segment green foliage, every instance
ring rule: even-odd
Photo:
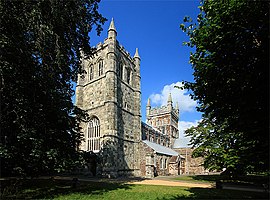
[[[181,24],[180,28],[188,34],[190,41],[184,44],[192,47],[196,47],[196,51],[190,55],[190,62],[194,70],[194,82],[185,82],[184,87],[193,91],[192,98],[199,103],[198,110],[204,113],[204,118],[198,127],[194,127],[187,131],[187,134],[192,137],[191,144],[199,148],[194,152],[196,156],[202,155],[206,157],[205,166],[209,168],[215,168],[219,169],[225,167],[244,172],[253,171],[265,171],[269,170],[269,69],[269,40],[268,36],[269,32],[269,2],[263,1],[238,1],[234,0],[222,1],[206,1],[202,0],[200,8],[201,11],[197,18],[197,22],[193,23],[191,19],[187,17],[183,20],[189,25]]]
[[[194,157],[204,157],[205,159],[204,163],[204,167],[210,170],[221,170],[226,167],[229,170],[237,172],[239,174],[243,174],[243,161],[241,158],[241,156],[244,146],[241,146],[245,140],[244,135],[240,133],[230,133],[225,130],[228,126],[225,122],[220,126],[215,125],[213,122],[208,119],[203,119],[198,125],[197,127],[192,127],[185,132],[187,136],[191,136],[191,144],[197,147],[194,151],[193,154]]]
[[[11,1],[5,0],[0,3],[1,30],[0,45],[1,43],[0,94],[1,99],[0,126],[1,130],[0,151],[2,176],[22,174],[27,175],[37,175],[49,172],[58,172],[72,168],[80,162],[81,156],[76,150],[82,139],[80,131],[79,122],[86,118],[86,114],[74,106],[71,99],[74,94],[72,81],[76,80],[77,74],[84,72],[80,66],[83,50],[86,56],[90,56],[96,51],[89,46],[89,33],[94,26],[99,34],[106,19],[97,12],[99,0],[85,0],[63,1],[46,0],[36,1]]]

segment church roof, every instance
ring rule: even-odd
[[[161,134],[163,134],[161,131],[157,129],[146,123],[142,121],[141,122],[143,125],[144,126],[148,128],[148,129],[152,129],[157,132]]]
[[[151,148],[158,153],[168,155],[174,156],[178,156],[179,154],[177,152],[170,148],[154,143],[147,140],[143,140],[142,142],[143,142]]]
[[[178,161],[178,156],[172,156],[170,160],[170,163],[177,163]]]

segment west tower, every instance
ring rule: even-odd
[[[117,40],[117,32],[112,19],[108,31],[108,37],[101,43],[97,44],[97,52],[95,56],[89,59],[82,60],[82,66],[87,73],[82,77],[79,75],[76,90],[76,105],[82,109],[87,111],[90,117],[90,121],[86,123],[81,124],[85,139],[80,148],[86,151],[93,151],[99,157],[97,165],[97,174],[112,176],[131,175],[140,176],[140,160],[139,143],[141,139],[141,115],[140,111],[141,107],[140,70],[140,57],[137,48],[133,57],[121,46]]]

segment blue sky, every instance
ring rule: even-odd
[[[191,63],[189,65],[189,56],[192,49],[181,44],[185,41],[188,41],[188,37],[179,27],[186,15],[196,20],[198,12],[199,1],[192,0],[180,1],[167,1],[163,0],[157,1],[131,1],[103,0],[99,5],[99,12],[109,20],[103,26],[104,30],[98,38],[94,30],[90,35],[91,36],[90,43],[92,47],[101,41],[102,43],[107,36],[107,29],[112,18],[114,18],[115,25],[117,32],[117,39],[133,57],[136,48],[138,48],[141,59],[141,88],[142,94],[141,99],[142,121],[145,121],[145,111],[147,100],[150,97],[152,107],[164,105],[167,100],[167,96],[171,91],[174,103],[178,100],[180,109],[180,115],[179,128],[181,133],[180,138],[177,142],[177,146],[187,146],[188,139],[183,137],[183,132],[186,128],[196,124],[201,117],[200,113],[195,110],[196,102],[190,99],[186,91],[174,89],[173,85],[180,85],[183,80],[189,81],[193,80]]]

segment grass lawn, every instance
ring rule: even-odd
[[[0,199],[56,199],[62,200],[65,199],[80,199],[84,200],[89,199],[95,199],[138,200],[150,200],[154,199],[165,200],[190,199],[268,199],[268,193],[247,192],[230,190],[223,190],[208,188],[196,188],[176,187],[162,186],[140,185],[134,185],[118,183],[98,182],[82,182],[75,188],[72,187],[72,182],[64,180],[27,180],[16,184],[18,185],[17,189],[9,187],[10,190],[5,190],[3,195]]]
[[[199,183],[199,182],[203,183],[207,182],[210,183],[214,183],[219,180],[221,180],[224,182],[232,182],[240,184],[252,185],[257,186],[255,185],[260,186],[263,184],[268,184],[269,186],[269,176],[248,175],[244,176],[239,176],[239,177],[235,179],[231,179],[227,176],[215,175],[184,175],[176,177],[171,177],[168,179],[182,181],[186,182],[190,182]]]
[[[170,179],[175,180],[190,182],[195,182],[193,183],[200,182],[204,183],[209,182],[207,183],[212,182],[213,182],[213,183],[218,180],[222,179],[223,178],[219,175],[181,175],[183,176],[174,177],[170,177]]]

